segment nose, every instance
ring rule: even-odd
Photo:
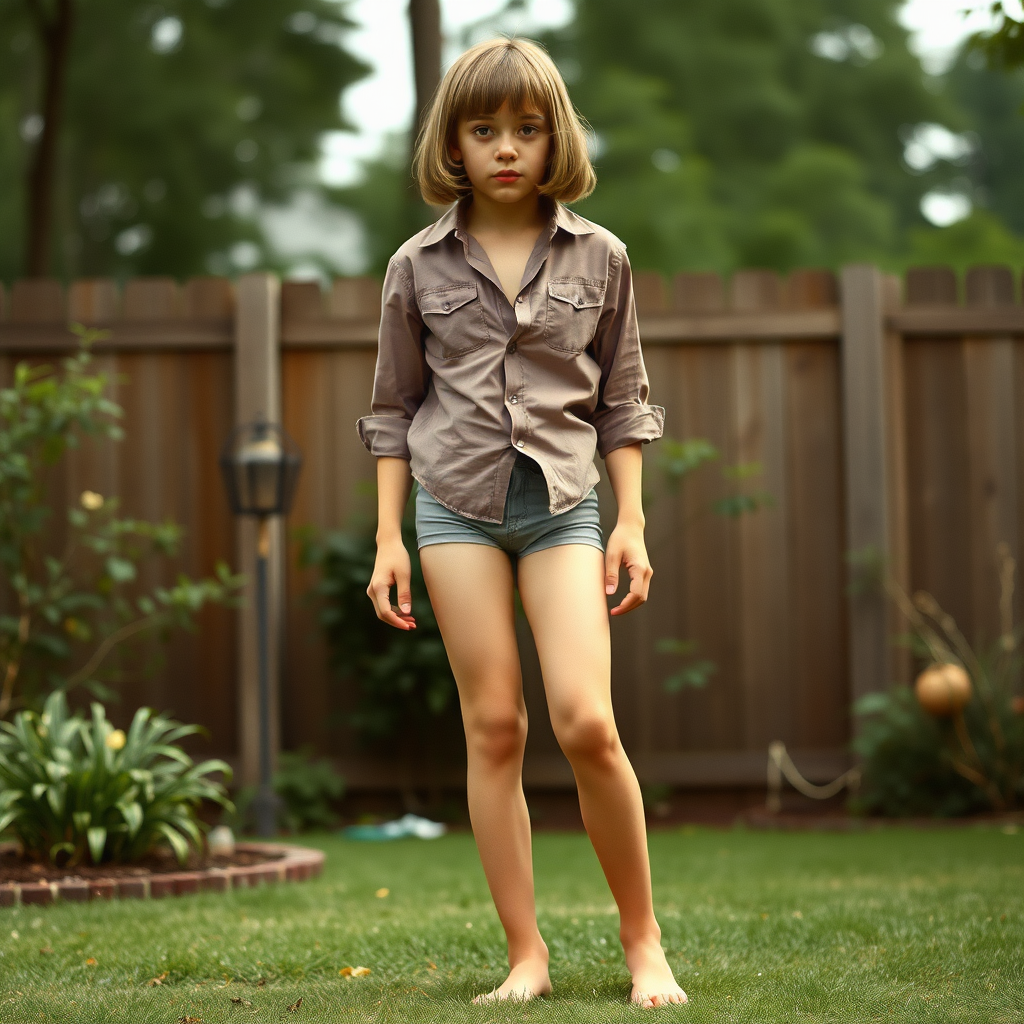
[[[515,159],[517,155],[517,151],[514,142],[514,136],[510,134],[504,135],[499,136],[497,142],[496,157],[500,160]]]

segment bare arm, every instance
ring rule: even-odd
[[[411,560],[402,540],[401,525],[403,514],[411,489],[412,479],[408,461],[402,458],[381,456],[377,460],[378,502],[377,554],[373,573],[367,591],[379,619],[397,628],[405,630],[415,629],[416,624],[411,612]],[[391,586],[396,586],[398,610],[394,609],[390,601]]]
[[[609,451],[605,457],[605,463],[618,508],[617,524],[608,541],[606,556],[606,594],[613,595],[618,587],[620,566],[625,563],[630,579],[630,590],[619,604],[611,610],[610,615],[622,615],[646,602],[652,573],[644,539],[645,518],[643,513],[641,493],[642,463],[641,443],[635,443]]]

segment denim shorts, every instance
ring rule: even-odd
[[[418,547],[448,543],[469,543],[497,547],[514,556],[521,557],[547,548],[568,544],[584,544],[604,550],[596,493],[593,489],[580,503],[571,509],[556,515],[550,514],[546,482],[540,466],[526,455],[518,454],[512,470],[501,524],[497,524],[469,518],[446,508],[420,486],[415,501],[417,539]]]

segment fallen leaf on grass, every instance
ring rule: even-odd
[[[164,971],[159,975],[149,980],[146,984],[150,987],[162,985],[164,979],[168,976],[168,972]]]
[[[97,966],[97,961],[94,957],[89,957],[85,962],[87,966]]]
[[[348,978],[363,977],[371,974],[371,968],[360,966],[355,967],[347,966],[339,969],[339,975]]]
[[[179,1024],[202,1024],[201,1018],[196,1017],[187,1015],[179,1018]]]
[[[266,984],[266,979],[262,976],[257,982],[257,987],[264,987]]]
[[[303,1000],[301,996],[300,996],[295,1003],[291,1004],[287,1008],[289,1012],[295,1012],[299,1010],[302,1004]]]
[[[386,887],[382,887],[375,891],[375,896],[382,899],[387,897],[390,893],[390,889]]]
[[[429,970],[437,970],[437,964],[432,961],[428,961],[427,965]]]
[[[231,997],[231,1001],[233,1004],[242,1005],[247,1007],[251,1007],[252,1005],[251,1001],[248,1000],[241,997]]]
[[[45,946],[40,948],[39,953],[45,955],[53,953],[53,949],[49,946]]]

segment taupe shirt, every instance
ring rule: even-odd
[[[384,282],[378,354],[370,415],[358,420],[359,436],[372,455],[408,458],[414,478],[441,504],[467,517],[500,524],[510,476],[517,450],[533,458],[543,469],[553,515],[579,504],[600,478],[593,455],[662,436],[664,409],[647,404],[648,380],[642,358],[626,247],[612,234],[557,203],[527,262],[516,302],[510,304],[484,250],[467,231],[465,200],[405,243],[391,259]]]

